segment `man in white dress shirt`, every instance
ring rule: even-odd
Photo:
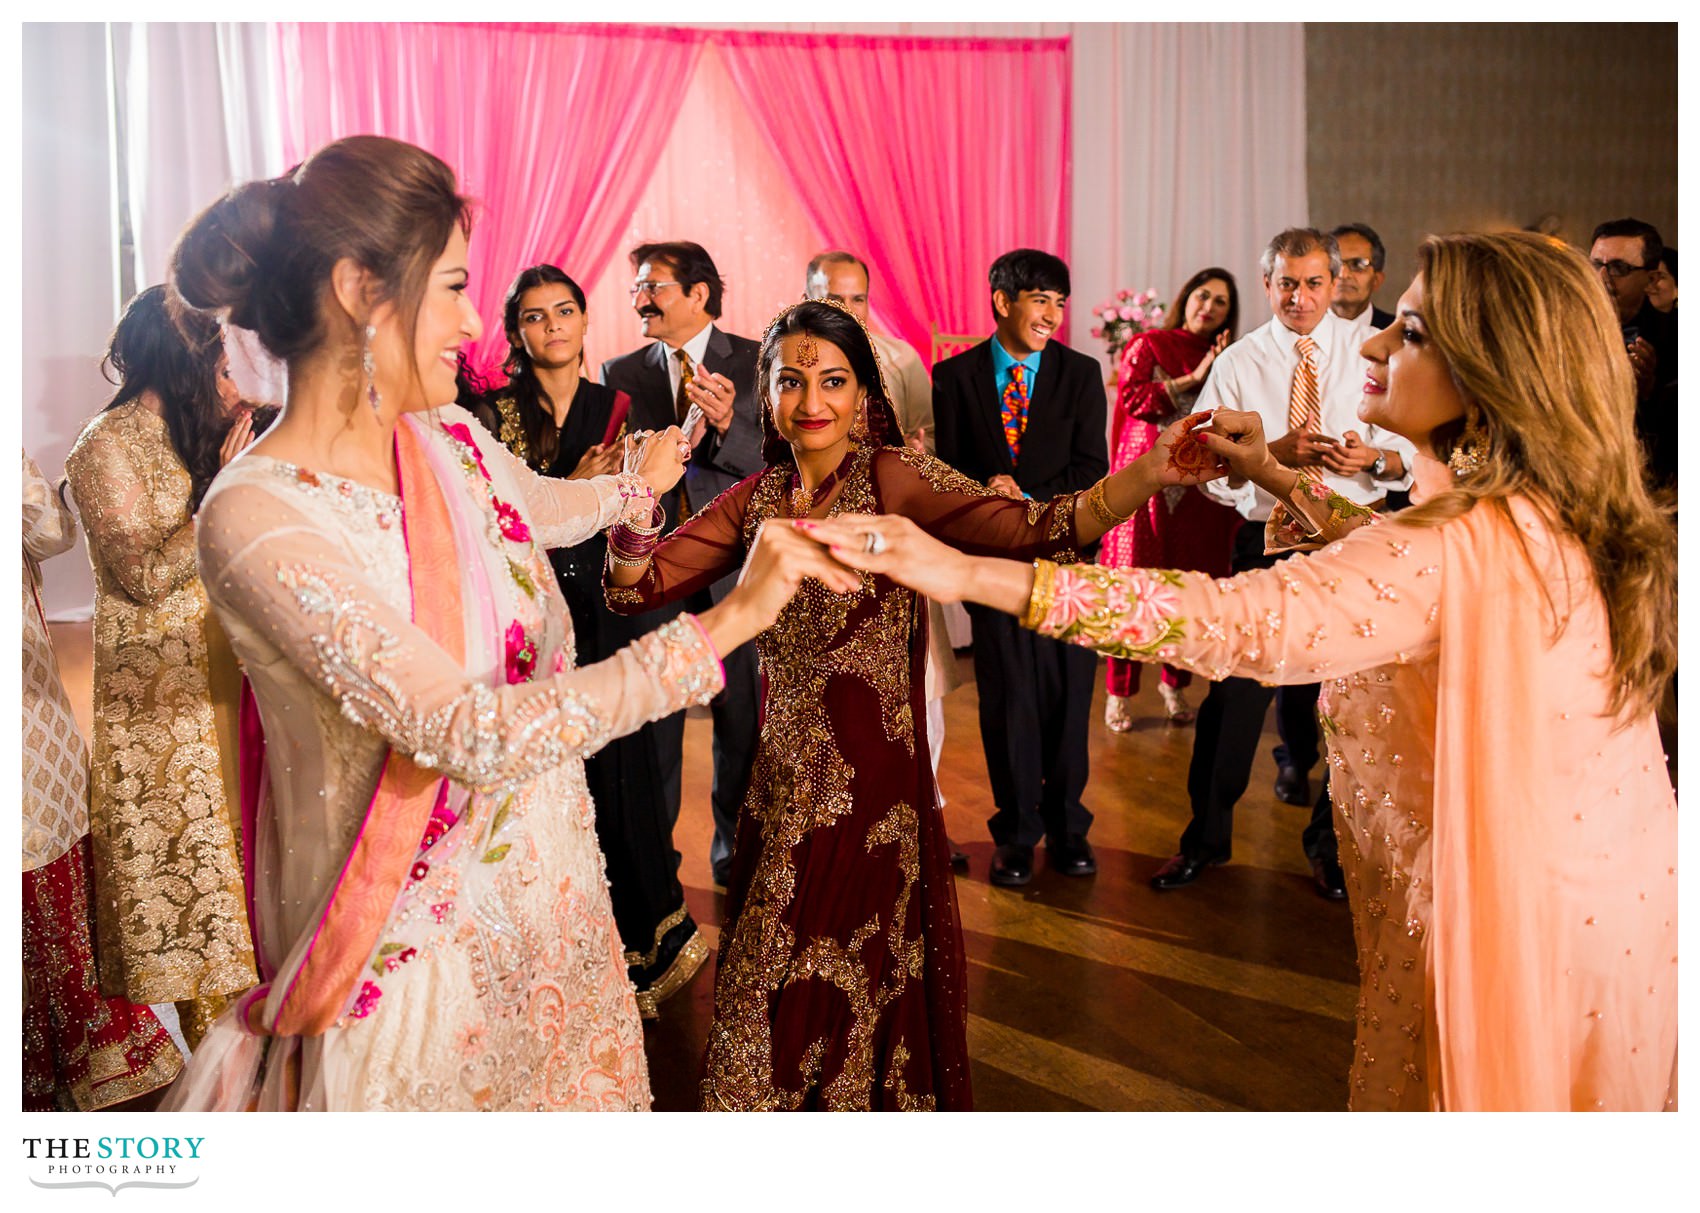
[[[1329,310],[1341,262],[1335,239],[1313,228],[1284,230],[1265,249],[1260,266],[1274,318],[1218,355],[1196,405],[1197,412],[1222,407],[1259,412],[1272,453],[1286,466],[1318,472],[1329,488],[1361,504],[1379,504],[1389,489],[1408,487],[1413,448],[1406,440],[1358,420],[1357,409],[1366,373],[1357,328]],[[1233,807],[1246,788],[1273,689],[1250,679],[1231,677],[1213,684],[1199,711],[1188,786],[1193,816],[1176,853],[1151,880],[1156,889],[1173,889],[1193,882],[1207,865],[1225,862],[1230,857]],[[1292,803],[1310,803],[1308,772],[1320,757],[1315,715],[1317,687],[1284,687],[1277,796]],[[1233,571],[1270,566],[1275,560],[1264,555],[1264,527],[1275,501],[1249,481],[1235,489],[1218,480],[1204,487],[1212,496],[1236,508],[1246,520],[1236,537]],[[1318,893],[1336,900],[1345,896],[1325,781],[1303,838]]]
[[[806,273],[806,297],[838,303],[854,313],[867,329],[880,360],[892,404],[908,445],[932,454],[934,450],[932,392],[929,371],[914,348],[901,339],[874,332],[869,317],[870,274],[865,263],[851,252],[836,250],[819,253],[809,262]]]

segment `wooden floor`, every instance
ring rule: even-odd
[[[986,878],[993,847],[985,826],[992,810],[971,682],[946,698],[945,749],[940,775],[950,836],[970,855],[970,869],[955,880],[969,963],[969,1036],[975,1104],[978,1110],[1344,1110],[1352,1044],[1356,973],[1348,907],[1315,894],[1299,840],[1310,811],[1274,800],[1273,719],[1236,819],[1235,860],[1182,890],[1158,894],[1146,881],[1175,845],[1188,817],[1184,785],[1193,731],[1164,724],[1153,678],[1147,678],[1135,706],[1139,722],[1130,734],[1112,735],[1101,723],[1103,689],[1100,682],[1091,741],[1091,779],[1084,800],[1095,816],[1090,836],[1100,866],[1096,877],[1071,878],[1049,872],[1040,846],[1032,882],[1021,890],[993,887]],[[652,1082],[658,1111],[695,1108],[698,1071],[711,1011],[710,963],[647,1030]],[[723,907],[708,867],[710,722],[687,720],[684,801],[674,842],[684,856],[680,874],[692,912],[714,943]]]
[[[1067,878],[1048,872],[1041,846],[1032,884],[1014,891],[988,884],[990,803],[971,682],[946,699],[946,740],[941,779],[950,834],[972,857],[956,884],[970,965],[969,1033],[976,1107],[982,1110],[1344,1109],[1353,1030],[1355,969],[1348,909],[1313,893],[1299,839],[1309,811],[1273,800],[1272,724],[1236,819],[1235,860],[1184,890],[1158,894],[1145,881],[1174,845],[1187,819],[1184,784],[1192,731],[1162,724],[1154,678],[1146,678],[1134,732],[1115,736],[1101,726],[1101,684],[1091,743],[1092,779],[1084,799],[1096,816],[1090,835],[1100,866],[1094,878]],[[711,1007],[711,962],[647,1030],[656,1109],[692,1109]],[[676,838],[688,903],[713,944],[722,912],[707,863],[710,722],[687,721],[684,802]],[[90,692],[89,627],[55,624],[54,637],[68,689],[86,731]]]

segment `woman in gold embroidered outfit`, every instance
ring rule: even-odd
[[[708,1109],[966,1109],[970,1106],[963,948],[943,817],[937,810],[925,728],[925,601],[887,579],[867,577],[852,595],[808,583],[757,642],[766,687],[760,743],[739,825],[717,966],[714,1015],[705,1058],[702,1105]],[[661,543],[652,559],[637,565],[610,562],[607,596],[614,609],[635,612],[680,598],[738,568],[760,527],[776,519],[810,520],[842,513],[897,512],[967,552],[1053,555],[1096,539],[1116,521],[1105,503],[1108,480],[1081,494],[1045,502],[1013,502],[903,443],[868,333],[846,309],[814,300],[790,308],[769,326],[757,366],[768,467],[725,492]]]
[[[262,984],[218,1020],[166,1101],[176,1110],[645,1109],[651,1102],[641,1025],[612,917],[581,759],[615,736],[713,695],[723,682],[718,656],[768,624],[805,571],[854,584],[852,576],[791,531],[757,549],[745,585],[703,616],[683,616],[597,663],[576,669],[571,621],[541,550],[580,541],[652,501],[680,478],[685,448],[676,428],[643,445],[630,472],[570,482],[534,475],[454,401],[459,351],[483,331],[466,293],[469,209],[448,166],[420,148],[373,135],[329,143],[288,175],[236,188],[189,225],[173,255],[171,285],[191,307],[224,310],[288,366],[289,402],[268,435],[218,478],[202,510],[198,555],[210,597],[244,664],[256,711],[243,722],[244,817]]]
[[[23,562],[22,629],[23,651],[23,854],[22,968],[25,990],[23,1013],[23,1111],[99,1110],[142,1096],[170,1083],[183,1067],[181,1054],[150,1008],[99,993],[91,929],[87,752],[62,683],[40,599],[40,562],[69,549],[76,540],[70,512],[26,453],[22,467]]]
[[[66,475],[85,529],[96,583],[94,650],[95,701],[91,804],[99,963],[103,992],[141,1004],[176,1002],[184,1035],[193,1047],[231,996],[256,984],[239,858],[235,744],[239,675],[222,630],[211,616],[195,563],[195,512],[215,473],[250,441],[252,424],[229,376],[219,328],[206,318],[169,316],[164,287],[154,286],[132,299],[113,336],[106,359],[120,386],[108,406],[87,425],[66,459]]]
[[[1633,427],[1635,388],[1615,316],[1579,253],[1544,236],[1511,233],[1430,237],[1419,250],[1420,274],[1400,301],[1397,322],[1364,343],[1370,373],[1359,415],[1416,443],[1417,507],[1382,520],[1269,458],[1256,413],[1217,413],[1207,448],[1284,503],[1270,518],[1270,546],[1327,547],[1273,568],[1219,581],[1182,572],[965,561],[898,519],[864,520],[815,532],[847,560],[945,598],[958,594],[1022,616],[1026,627],[1116,656],[1288,683],[1323,679],[1322,708],[1361,976],[1350,1098],[1354,1110],[1655,1110],[1676,1107],[1676,804],[1653,712],[1676,662],[1675,531],[1650,498]],[[856,551],[875,532],[880,555]]]

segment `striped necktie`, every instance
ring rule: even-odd
[[[1304,430],[1320,432],[1321,428],[1319,403],[1320,399],[1316,365],[1317,343],[1308,336],[1299,336],[1295,345],[1301,359],[1294,373],[1290,389],[1288,419],[1289,433]]]
[[[679,363],[680,377],[675,399],[676,422],[682,426],[691,403],[685,390],[694,378],[694,368],[689,355],[682,347],[674,351],[674,356]]]
[[[1021,442],[1027,419],[1029,395],[1025,380],[1027,369],[1023,364],[1017,363],[1010,367],[1010,379],[1003,392],[1001,402],[1001,420],[1012,462],[1018,461]]]

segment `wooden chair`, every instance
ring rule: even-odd
[[[941,331],[934,322],[930,325],[931,345],[931,353],[930,364],[935,364],[941,360],[962,352],[983,340],[983,335],[948,334]]]

